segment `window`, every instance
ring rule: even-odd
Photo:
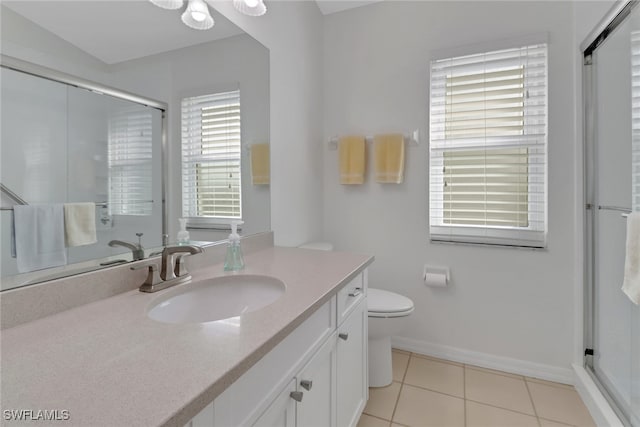
[[[240,94],[238,89],[234,91],[187,98],[182,100],[182,179],[183,215],[191,223],[225,224],[234,219],[240,219],[242,214],[241,203],[241,138],[240,115]]]
[[[132,108],[118,111],[110,115],[108,122],[108,149],[109,209],[110,215],[152,215],[152,112],[147,108]]]
[[[430,240],[538,247],[544,247],[546,243],[547,83],[547,48],[544,44],[431,61],[430,142]]]

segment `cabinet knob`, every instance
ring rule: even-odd
[[[360,295],[361,293],[361,288],[356,288],[348,294],[351,297],[355,297]]]
[[[308,391],[311,390],[312,386],[312,381],[310,380],[301,380],[300,383],[301,387],[302,387]]]
[[[301,402],[303,397],[303,392],[295,391],[290,393],[290,397],[296,401],[299,402]]]
[[[345,341],[348,340],[349,334],[347,333],[339,333],[338,337],[343,340]]]

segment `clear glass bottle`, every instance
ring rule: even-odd
[[[237,271],[243,269],[245,265],[240,241],[240,237],[237,231],[237,226],[243,224],[243,221],[231,221],[232,232],[229,236],[229,241],[227,249],[224,267],[224,271]]]

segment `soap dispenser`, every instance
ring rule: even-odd
[[[237,271],[244,268],[244,261],[242,251],[240,244],[240,237],[237,231],[237,226],[243,224],[243,221],[231,221],[231,227],[232,231],[228,239],[229,240],[226,255],[224,267],[224,271]]]
[[[187,226],[187,219],[185,218],[179,218],[178,221],[179,221],[180,229],[177,234],[176,239],[176,243],[179,245],[186,245],[190,244],[190,235],[186,228]]]

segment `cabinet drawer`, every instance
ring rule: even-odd
[[[363,273],[360,273],[338,292],[337,297],[337,324],[340,325],[358,303],[364,299],[366,292],[366,285],[363,277]]]

